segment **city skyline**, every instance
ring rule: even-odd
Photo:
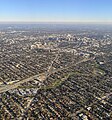
[[[111,120],[112,116],[112,14],[112,0],[0,0],[0,120]]]
[[[0,22],[29,22],[27,23],[36,22],[57,22],[64,23],[62,22],[69,23],[108,23],[112,23],[112,18],[110,15],[112,12],[112,7],[111,9],[112,1],[110,0],[101,0],[97,1],[97,0],[92,1],[88,0],[80,0],[76,1],[72,0],[53,0],[55,1],[49,0],[44,1],[38,0],[15,0],[1,0],[0,5]]]

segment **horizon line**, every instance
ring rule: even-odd
[[[88,21],[83,21],[85,22],[79,21],[81,22],[76,21],[72,22],[74,21],[66,21],[68,22],[62,21],[0,21],[0,24],[112,24],[112,22],[98,22],[94,21],[96,22],[92,21],[94,22]]]

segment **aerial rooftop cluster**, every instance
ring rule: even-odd
[[[47,27],[43,27],[22,25],[13,25],[11,26],[1,26],[0,31],[0,120],[111,120],[112,118],[112,33],[112,29],[94,28],[96,27],[90,28],[76,28]]]

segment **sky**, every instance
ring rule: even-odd
[[[112,23],[112,0],[0,0],[0,22],[99,22],[104,23],[102,22],[108,23]]]

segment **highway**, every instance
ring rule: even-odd
[[[25,79],[19,81],[12,84],[5,85],[1,87],[0,88],[0,93],[2,93],[13,89],[17,88],[22,84],[26,82],[31,81],[35,79],[39,79],[42,74],[37,74],[39,75],[35,75]],[[70,67],[78,65],[78,64],[92,60],[94,59],[92,58],[87,58],[89,59],[84,59],[74,64],[71,64],[71,65],[64,68],[61,68],[53,71],[47,76],[46,76],[44,80],[46,80],[50,75],[63,70],[69,69]],[[45,73],[44,72],[44,74],[45,74]]]

